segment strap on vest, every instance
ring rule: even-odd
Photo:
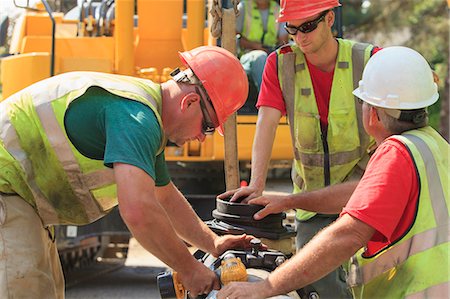
[[[443,226],[449,222],[449,218],[448,211],[443,189],[439,175],[438,169],[433,155],[428,145],[420,138],[414,135],[410,134],[403,134],[403,136],[413,143],[417,148],[424,162],[426,168],[426,172],[429,188],[430,197],[435,219],[437,226]]]
[[[295,66],[296,55],[294,52],[290,52],[283,55],[282,80],[282,92],[286,103],[286,107],[288,119],[291,127],[292,128],[294,123],[295,85],[295,80],[296,64]],[[295,146],[295,137],[292,129],[290,131],[291,135],[291,139],[293,146],[295,159],[297,160],[301,159],[299,153]]]
[[[346,61],[339,61],[337,67],[339,68],[346,69],[344,68],[349,68],[349,63]]]
[[[305,63],[303,63],[295,65],[295,72],[301,71],[306,69]],[[295,56],[295,53],[291,53],[294,54]]]
[[[406,261],[408,257],[430,249],[439,245],[450,242],[450,226],[447,206],[437,166],[433,155],[427,144],[420,138],[411,134],[403,134],[403,136],[415,145],[421,156],[424,162],[429,188],[429,196],[433,210],[436,227],[422,232],[415,235],[398,245],[388,248],[386,252],[378,257],[377,260],[364,266],[360,269],[355,256],[351,259],[351,273],[348,278],[348,282],[350,286],[354,286],[366,284],[379,275],[392,268]]]
[[[57,121],[50,102],[36,107],[37,114],[39,115],[44,130],[49,137],[49,141],[54,150],[57,157],[64,169],[67,175],[67,178],[73,190],[76,190],[78,197],[85,209],[90,220],[98,219],[100,212],[101,213],[92,196],[88,190],[95,184],[97,186],[106,186],[114,182],[114,178],[111,170],[102,171],[96,175],[92,173],[88,175],[89,183],[85,182],[85,178],[71,149],[69,143]],[[105,174],[109,171],[109,175]]]
[[[449,226],[448,225],[430,229],[415,235],[408,240],[400,244],[393,247],[389,247],[386,252],[376,258],[376,260],[361,267],[358,264],[355,256],[351,259],[350,274],[348,277],[348,282],[349,286],[353,287],[368,283],[380,275],[404,262],[411,256],[425,251],[442,244],[448,243],[449,237]]]
[[[16,130],[8,118],[8,132],[3,138],[3,142],[6,149],[12,156],[16,160],[19,162],[23,170],[28,173],[32,173],[31,168],[32,163],[23,151],[19,143],[19,138]],[[55,212],[54,208],[49,204],[45,196],[34,182],[33,184],[29,184],[30,191],[32,192],[34,199],[35,208],[40,216],[44,225],[47,225],[49,223],[58,223],[59,221],[58,217]],[[48,222],[44,222],[42,219],[46,219]]]
[[[355,90],[359,85],[359,80],[361,80],[364,67],[365,63],[365,51],[369,44],[365,43],[355,43],[352,48],[352,61],[353,69],[352,67],[353,75],[353,86]],[[355,96],[355,101],[356,113],[359,131],[360,145],[360,155],[362,158],[366,154],[366,150],[369,144],[370,140],[369,136],[365,132],[363,125],[362,118],[362,104],[358,102],[357,98]]]

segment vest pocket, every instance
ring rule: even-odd
[[[295,116],[295,146],[302,152],[310,153],[314,153],[319,150],[319,146],[321,142],[320,133],[320,116],[316,114],[303,112],[297,112]]]
[[[357,120],[355,115],[348,110],[340,110],[332,113],[329,117],[328,134],[328,138],[329,148],[331,153],[351,151],[355,149],[359,146],[359,138],[357,126]]]

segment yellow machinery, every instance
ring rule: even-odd
[[[47,1],[43,0],[36,10],[27,9],[20,18],[16,21],[10,47],[11,56],[2,59],[1,68],[1,79],[3,86],[3,99],[17,91],[35,82],[55,74],[78,70],[106,72],[144,77],[160,83],[168,80],[170,71],[181,64],[177,53],[213,42],[205,25],[206,13],[205,0],[104,0],[94,5],[96,0],[83,0],[78,19],[68,19],[61,13],[51,13]],[[223,180],[224,139],[217,134],[207,137],[205,142],[192,141],[187,143],[182,147],[168,146],[166,152],[166,160],[176,162],[170,170],[176,184],[185,192],[209,194],[221,192],[225,187],[224,183],[216,183],[215,179]],[[252,103],[246,104],[248,111],[237,115],[238,156],[242,168],[248,170],[257,115],[254,106],[254,94]],[[273,161],[287,161],[292,159],[292,149],[289,130],[284,117],[278,129],[272,156]],[[199,182],[203,190],[199,191],[194,181]],[[211,181],[204,183],[201,179],[202,175]],[[182,181],[177,182],[176,177],[181,177]],[[94,13],[95,8],[102,13]],[[210,173],[217,168],[214,175]],[[194,180],[190,181],[189,174]]]

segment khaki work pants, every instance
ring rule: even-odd
[[[64,298],[64,279],[55,242],[50,235],[48,230],[44,228],[40,219],[31,206],[18,196],[10,196],[0,195],[0,299],[20,299],[24,298],[43,299],[57,299]]]

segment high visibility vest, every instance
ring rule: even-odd
[[[374,143],[373,138],[369,137],[363,128],[361,106],[351,92],[358,86],[364,66],[370,57],[373,46],[368,44],[356,43],[350,40],[338,39],[339,47],[330,96],[327,136],[323,136],[321,130],[320,119],[311,78],[304,55],[297,45],[290,45],[292,52],[285,53],[282,49],[277,49],[278,59],[278,76],[286,105],[287,117],[290,128],[294,151],[293,179],[294,187],[294,193],[317,190],[326,186],[343,182],[354,177],[361,177],[369,159],[368,150]],[[300,220],[307,220],[316,214],[298,209],[296,217]]]
[[[73,224],[80,225],[90,223],[103,216],[117,204],[116,187],[112,170],[104,166],[102,161],[87,158],[77,151],[68,138],[64,129],[64,116],[68,106],[72,101],[84,94],[90,86],[99,86],[116,95],[145,104],[153,110],[160,125],[162,136],[161,105],[161,95],[160,86],[148,80],[124,76],[90,72],[73,72],[59,75],[36,83],[8,98],[0,104],[0,187],[0,192],[8,194],[17,194],[33,206],[45,225],[58,224]],[[159,152],[163,151],[165,142],[162,140]]]
[[[279,10],[279,5],[274,1],[270,1],[269,12],[266,26],[266,30],[264,30],[263,22],[261,16],[259,9],[254,1],[248,0],[245,4],[245,10],[244,23],[242,35],[249,41],[262,43],[265,46],[271,47],[275,47],[278,43],[278,30],[279,26],[276,20],[278,18]]]
[[[414,162],[419,184],[419,195],[416,216],[410,229],[397,241],[370,257],[363,257],[364,248],[357,252],[350,261],[348,283],[352,288],[355,298],[449,298],[450,280],[449,270],[450,236],[449,166],[450,150],[449,144],[434,130],[430,126],[416,130],[408,131],[401,135],[389,137],[401,141],[407,148]]]

